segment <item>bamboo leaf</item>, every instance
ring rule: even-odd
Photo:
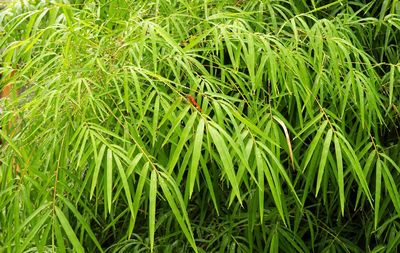
[[[197,176],[198,170],[198,166],[201,154],[201,150],[203,141],[204,129],[205,125],[204,120],[200,119],[195,135],[191,161],[192,159],[191,165],[189,171],[189,199],[192,195],[195,181]]]
[[[93,196],[94,190],[97,184],[100,168],[102,164],[103,157],[106,147],[105,145],[102,145],[99,152],[97,156],[95,156],[95,168],[92,177],[92,183],[90,193],[90,198],[94,197]]]
[[[125,193],[127,202],[131,212],[133,215],[134,211],[132,201],[131,192],[129,187],[127,175],[126,176],[125,171],[119,158],[114,153],[113,157],[117,166],[116,166],[118,170],[122,183]]]
[[[335,134],[333,138],[334,140],[335,151],[336,159],[336,165],[338,170],[337,174],[338,174],[337,178],[339,190],[340,205],[341,209],[342,216],[344,216],[345,200],[344,177],[343,168],[342,151],[341,153],[340,143],[338,138]]]
[[[157,188],[158,183],[157,182],[157,171],[155,170],[154,169],[151,173],[150,187],[149,198],[149,228],[150,248],[153,253],[154,247],[154,238],[155,230],[156,216],[155,218],[156,208]]]
[[[133,210],[132,217],[131,221],[130,222],[128,231],[129,237],[130,237],[132,233],[137,219],[137,215],[142,197],[144,185],[146,181],[148,172],[149,170],[149,163],[146,163],[142,168],[141,173],[140,171],[139,179],[136,190],[134,194]]]
[[[43,227],[46,221],[48,221],[49,217],[51,213],[51,210],[46,211],[48,212],[43,213],[41,217],[35,224],[30,231],[28,235],[24,238],[24,242],[22,246],[17,245],[19,246],[15,249],[17,249],[17,252],[26,252],[26,248],[28,245],[33,239],[39,231],[39,230],[43,229]]]
[[[382,174],[381,161],[379,160],[377,160],[376,165],[376,174],[375,193],[375,203],[374,210],[374,228],[377,229],[377,227],[379,220],[381,196],[381,186]]]
[[[382,175],[384,179],[385,185],[396,211],[399,216],[400,214],[400,195],[397,187],[396,186],[394,179],[389,170],[389,169],[385,163],[381,163],[382,167]]]
[[[320,163],[318,173],[316,189],[316,196],[317,196],[319,191],[324,173],[325,169],[325,167],[329,151],[333,133],[333,129],[329,129],[326,135],[326,137],[323,146]]]
[[[316,148],[324,131],[326,127],[328,122],[326,121],[325,120],[319,128],[318,131],[310,145],[307,151],[307,155],[303,163],[303,168],[302,170],[304,174],[304,172],[314,153],[314,151]]]
[[[189,225],[190,223],[185,210],[184,209],[180,210],[179,209],[176,203],[176,199],[178,199],[178,201],[181,207],[185,206],[184,205],[182,197],[178,196],[179,192],[177,192],[175,188],[175,190],[171,192],[170,189],[171,186],[161,177],[159,179],[159,183],[161,187],[165,197],[174,215],[187,239],[195,251],[196,252],[198,252],[193,236],[193,234],[191,230]]]
[[[84,228],[97,247],[100,252],[103,252],[102,248],[90,226],[85,220],[85,219],[72,203],[67,199],[61,196],[58,196],[63,202],[72,212],[78,220],[80,225]]]
[[[184,146],[187,140],[194,123],[197,115],[193,113],[187,122],[187,123],[184,129],[180,135],[179,137],[180,139],[173,153],[172,152],[169,161],[168,170],[171,174],[178,160]]]
[[[263,223],[264,213],[264,171],[269,169],[265,169],[265,164],[258,148],[257,147],[255,153],[257,168],[257,172],[258,194],[259,210],[260,218],[260,222]],[[275,198],[276,196],[275,185],[270,185],[270,189],[277,205],[279,204]],[[266,174],[269,175],[269,171],[266,171]],[[269,179],[268,182],[272,181],[270,177],[270,181]],[[280,210],[279,206],[278,209]]]
[[[109,148],[107,151],[107,158],[106,156],[107,162],[106,175],[104,178],[105,182],[105,189],[106,189],[105,193],[107,197],[106,201],[107,199],[108,212],[111,213],[112,201],[112,197],[113,189],[112,191],[113,179],[113,175],[112,177],[113,171],[113,164],[112,159],[113,161],[113,155],[111,150]]]
[[[341,139],[342,143],[345,143],[341,147],[344,153],[348,157],[350,168],[354,171],[356,176],[357,176],[357,180],[360,184],[362,189],[366,195],[371,205],[372,205],[372,199],[370,191],[365,176],[363,172],[360,164],[354,151],[349,143],[344,136],[337,132],[337,136]]]
[[[55,211],[59,221],[61,225],[69,240],[74,247],[75,251],[80,253],[81,252],[85,252],[85,251],[82,245],[78,239],[70,224],[68,220],[62,211],[59,207],[55,206]]]
[[[230,155],[229,151],[225,142],[222,137],[218,132],[217,130],[210,126],[208,130],[220,156],[222,164],[224,171],[227,175],[228,179],[229,180],[234,194],[235,194],[241,204],[241,198],[240,194],[239,187],[236,177],[232,161],[232,157]]]
[[[292,146],[290,139],[290,137],[288,131],[284,122],[277,117],[275,116],[272,117],[281,125],[282,129],[283,128],[287,143],[288,146],[290,159],[291,159],[292,167],[294,167],[294,159],[293,155]]]

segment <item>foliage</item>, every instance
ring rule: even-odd
[[[400,2],[383,0],[368,1],[278,0],[241,1],[160,0],[152,1],[91,0],[74,2],[58,1],[17,2],[0,12],[0,36],[2,84],[13,83],[14,93],[9,99],[3,99],[0,166],[0,252],[65,252],[73,250],[79,252],[218,252],[398,252],[400,245],[400,157],[399,131],[400,29]]]

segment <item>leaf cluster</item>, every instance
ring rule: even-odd
[[[84,0],[78,1],[19,1],[0,11],[1,88],[12,82],[14,91],[10,97],[1,100],[0,195],[0,251],[11,252],[86,252],[357,252],[396,252],[400,246],[400,156],[399,132],[400,114],[400,55],[398,39],[400,35],[400,2],[383,0],[366,1],[214,0],[158,0],[154,1]]]

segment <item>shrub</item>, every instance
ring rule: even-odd
[[[2,86],[13,82],[14,95],[3,100],[0,184],[0,250],[10,252],[34,251],[123,252],[149,251],[166,252],[267,252],[397,252],[400,242],[399,147],[399,85],[400,75],[398,38],[400,25],[398,1],[295,1],[277,0],[250,1],[178,0],[136,1],[18,2],[1,11],[2,36],[0,40],[3,79]]]

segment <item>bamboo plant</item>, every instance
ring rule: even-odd
[[[400,2],[383,0],[366,1],[280,0],[243,1],[223,0],[150,0],[26,1],[20,0],[0,11],[1,88],[12,82],[13,90],[8,98],[2,99],[0,165],[0,252],[336,252],[397,252],[400,247],[400,169],[399,165],[400,81]]]

